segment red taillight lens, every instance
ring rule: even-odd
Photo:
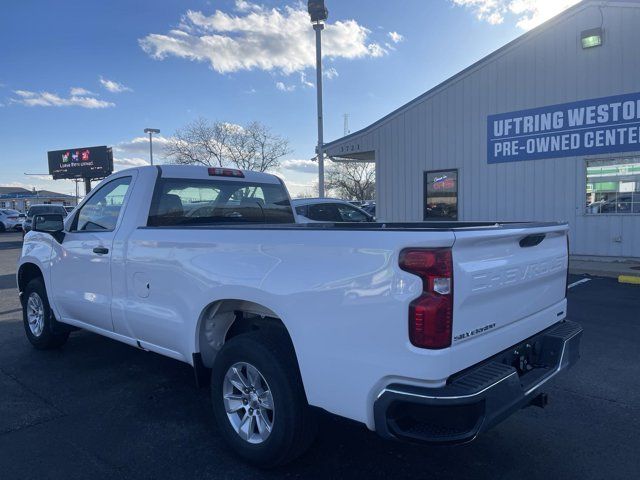
[[[421,277],[423,281],[423,294],[411,303],[409,309],[409,336],[412,344],[420,348],[439,349],[446,348],[451,345],[452,337],[453,297],[453,263],[450,249],[406,249],[401,252],[399,262],[400,268]]]
[[[208,172],[209,176],[222,176],[229,177],[244,178],[244,175],[242,171],[234,169],[212,167],[208,168]]]

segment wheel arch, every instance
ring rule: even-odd
[[[33,279],[38,277],[44,279],[44,274],[41,268],[37,264],[30,262],[26,262],[21,264],[18,270],[17,277],[18,290],[22,293],[25,289],[28,283]]]
[[[198,320],[195,335],[195,353],[200,353],[203,366],[211,368],[217,354],[227,340],[245,332],[263,328],[277,328],[282,330],[293,344],[290,334],[281,316],[272,309],[259,303],[251,301],[231,298],[217,300],[210,303],[202,310]]]

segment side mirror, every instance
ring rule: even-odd
[[[60,214],[42,214],[38,215],[34,215],[32,223],[32,230],[38,232],[48,233],[52,235],[57,239],[63,233],[64,227],[64,217]]]

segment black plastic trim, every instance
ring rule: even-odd
[[[202,360],[202,356],[200,352],[192,354],[193,365],[196,387],[198,388],[202,388],[210,385],[211,379],[211,369],[208,369],[204,364]]]
[[[579,324],[569,321],[563,321],[490,358],[451,377],[445,386],[438,388],[428,388],[399,384],[392,384],[383,389],[374,404],[374,417],[376,430],[382,437],[413,442],[443,444],[457,444],[472,441],[478,434],[491,428],[519,409],[536,402],[542,386],[559,372],[567,369],[577,362],[582,329]],[[513,357],[514,351],[528,345],[536,346],[535,367],[522,374],[508,362]]]
[[[300,231],[315,230],[346,231],[402,231],[449,232],[463,229],[467,231],[480,230],[500,230],[554,227],[566,226],[566,223],[558,222],[541,223],[503,222],[440,222],[433,221],[429,222],[397,223],[375,222],[359,222],[291,224],[266,224],[262,223],[248,224],[231,224],[172,226],[142,226],[137,229],[202,230],[236,229],[251,230],[296,230]]]

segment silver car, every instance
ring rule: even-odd
[[[16,210],[10,209],[0,209],[0,232],[18,230],[20,229],[22,224],[19,217],[20,213]]]
[[[297,223],[307,223],[328,222],[332,223],[351,222],[374,222],[375,218],[361,209],[344,200],[327,198],[305,198],[292,200],[292,205],[297,213]]]

